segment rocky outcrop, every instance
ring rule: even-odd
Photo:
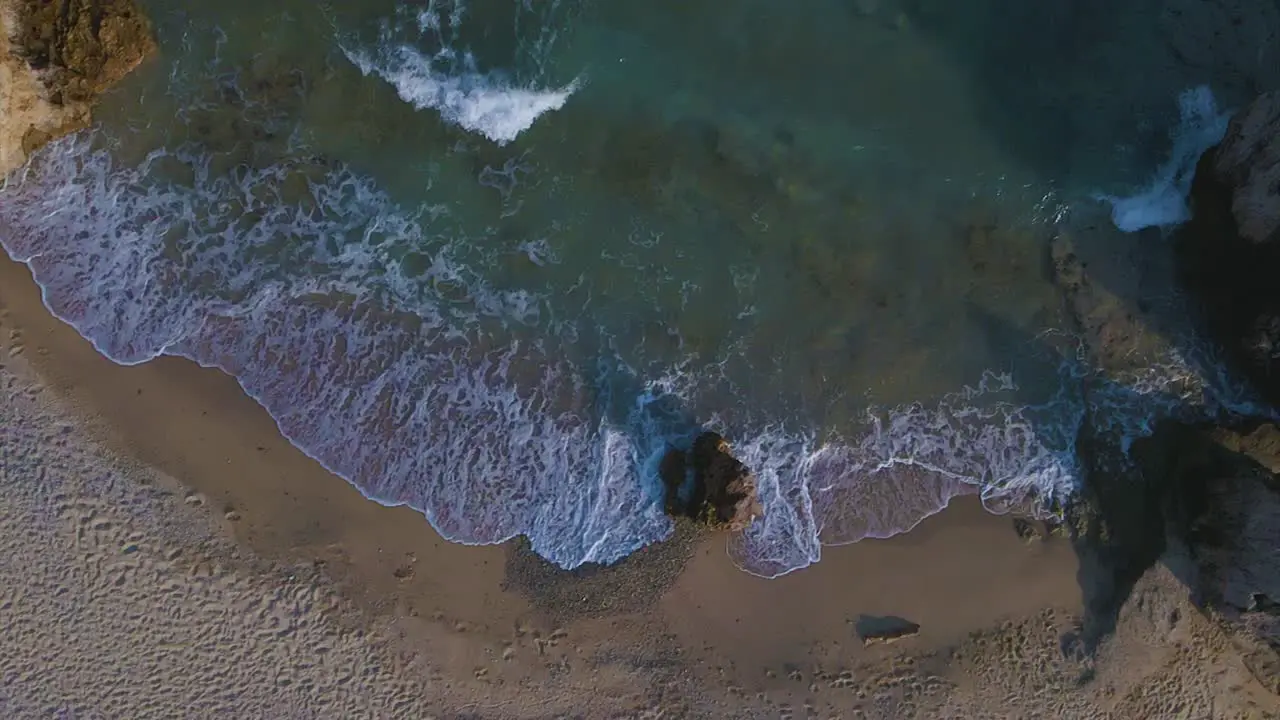
[[[743,530],[762,514],[754,475],[744,464],[731,455],[729,445],[720,434],[707,431],[697,436],[690,450],[671,449],[663,459],[660,471],[666,490],[666,511],[672,515],[689,517],[710,528],[737,531]]]
[[[149,23],[133,0],[74,0],[59,2],[44,0],[18,0],[15,4],[16,33],[12,37],[15,52],[39,73],[53,103],[88,102],[130,72],[156,49]]]
[[[1210,336],[1223,347],[1231,364],[1251,381],[1269,402],[1280,406],[1280,272],[1280,92],[1261,96],[1233,118],[1224,141],[1200,159],[1191,193],[1192,219],[1175,234],[1175,251],[1179,274],[1185,289],[1203,306],[1205,324]]]
[[[1253,243],[1280,241],[1280,92],[1273,92],[1260,97],[1234,117],[1222,142],[1211,155],[1211,176],[1229,191],[1231,214],[1241,237]]]
[[[1280,549],[1280,429],[1268,423],[1241,431],[1167,424],[1134,445],[1133,454],[1144,476],[1160,481],[1166,546],[1163,559],[1188,589],[1193,602],[1215,621],[1240,650],[1246,665],[1264,686],[1280,694]]]
[[[1073,237],[1065,230],[1055,237],[1050,246],[1050,252],[1054,281],[1065,299],[1071,318],[1093,361],[1102,369],[1109,372],[1131,370],[1134,362],[1131,358],[1144,359],[1149,353],[1152,339],[1146,331],[1146,324],[1137,316],[1138,310],[1114,292],[1094,281],[1078,254]]]
[[[916,636],[920,630],[920,625],[904,618],[896,616],[872,616],[863,614],[859,616],[854,623],[854,632],[865,646],[882,643],[890,643],[907,638]]]
[[[1090,647],[1115,628],[1115,617],[1141,577],[1156,563],[1164,564],[1181,583],[1190,599],[1239,650],[1246,666],[1270,691],[1280,693],[1280,471],[1280,428],[1256,419],[1238,428],[1165,422],[1124,453],[1113,439],[1082,429],[1078,449],[1088,478],[1082,499],[1067,511],[1067,524],[1081,560],[1081,576],[1092,625],[1086,620],[1084,639]],[[1280,92],[1262,96],[1234,116],[1223,142],[1200,157],[1191,193],[1192,219],[1173,234],[1174,262],[1181,287],[1199,308],[1205,330],[1223,349],[1231,369],[1247,378],[1271,406],[1280,405]],[[1070,243],[1060,238],[1053,246],[1053,266],[1090,348],[1105,368],[1129,354],[1143,324],[1129,317],[1128,303],[1114,301],[1091,277]]]
[[[95,97],[125,76],[156,50],[151,27],[134,0],[0,0],[0,175],[20,165],[31,152],[56,137],[88,125],[91,119],[89,109]]]

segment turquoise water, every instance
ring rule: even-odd
[[[1083,12],[991,2],[960,14],[950,3],[816,2],[801,10],[776,3],[410,2],[227,2],[209,8],[151,1],[162,53],[104,99],[95,128],[55,143],[9,180],[0,197],[5,249],[31,266],[51,308],[118,363],[176,354],[228,371],[273,414],[290,440],[379,502],[417,507],[444,536],[462,543],[498,542],[525,533],[539,553],[564,566],[613,561],[670,533],[654,468],[663,451],[708,426],[722,431],[759,477],[766,516],[729,548],[744,570],[771,577],[817,561],[822,545],[901,533],[961,493],[981,493],[993,511],[1015,504],[1051,508],[1079,486],[1074,438],[1083,415],[1104,408],[1123,432],[1137,432],[1171,402],[1119,384],[1103,392],[1070,336],[1073,327],[1048,267],[1048,243],[1078,217],[1106,217],[1105,196],[1177,198],[1178,168],[1164,163],[1179,121],[1178,93],[1210,80],[1203,69],[1126,67],[1120,57],[1161,44],[1139,7],[1109,18],[1111,33],[1089,34]],[[1206,88],[1200,97],[1202,129],[1222,118]],[[1220,102],[1238,102],[1244,90],[1215,86]],[[1155,203],[1142,200],[1128,217],[1148,218]],[[1184,131],[1184,156],[1204,141]]]

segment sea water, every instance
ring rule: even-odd
[[[1139,436],[1161,415],[1219,410],[1230,394],[1187,344],[1123,378],[1102,377],[1081,353],[1047,266],[1048,243],[1078,215],[1111,200],[1123,228],[1168,223],[1189,178],[1186,156],[1225,122],[1208,87],[1182,99],[1196,135],[1168,145],[1179,93],[1203,79],[1190,74],[1113,76],[1114,91],[1074,93],[1019,79],[1010,58],[1026,58],[1042,81],[1072,78],[1057,11],[1007,13],[1001,2],[958,16],[948,3],[774,2],[483,0],[186,3],[150,0],[161,53],[102,100],[94,127],[45,147],[0,190],[0,243],[33,271],[50,309],[117,363],[140,363],[166,353],[224,370],[270,412],[290,441],[379,503],[412,505],[447,539],[476,545],[526,535],[537,552],[564,567],[613,562],[671,533],[655,468],[663,452],[712,427],[758,475],[765,516],[729,546],[743,570],[773,577],[818,561],[823,546],[904,532],[960,494],[980,494],[989,508],[1054,508],[1080,486],[1075,436],[1086,413],[1125,436]],[[1144,223],[1143,191],[1161,199],[1164,215]]]

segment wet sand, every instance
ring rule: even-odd
[[[136,488],[167,487],[176,501],[157,504],[152,520],[171,531],[179,521],[209,526],[198,548],[237,569],[235,588],[299,582],[326,598],[310,624],[334,627],[351,651],[394,658],[357,692],[349,716],[418,717],[429,708],[447,717],[786,717],[807,707],[811,716],[929,717],[984,708],[1002,717],[1011,691],[1029,702],[1057,691],[1064,714],[1093,707],[1116,689],[1078,690],[1075,684],[1097,660],[1072,657],[1063,644],[1082,613],[1078,566],[1069,542],[1059,538],[1023,539],[1010,518],[989,515],[970,496],[901,537],[827,549],[820,564],[768,582],[734,568],[722,537],[687,537],[642,552],[615,568],[568,573],[539,566],[514,544],[470,548],[443,541],[416,511],[374,504],[283,440],[267,413],[223,373],[169,357],[129,368],[112,364],[44,308],[26,267],[6,259],[0,263],[0,357],[10,390],[1,402],[13,413],[32,403],[87,460],[73,467],[82,481],[97,467],[125,467],[120,483]],[[6,482],[22,485],[39,505],[44,471],[65,449],[41,440],[6,470]],[[918,625],[918,632],[889,643],[864,644],[857,631],[886,615]],[[421,693],[416,705],[362,711],[360,703],[391,687]],[[11,555],[3,572],[31,573],[21,554]],[[315,717],[295,704],[278,706],[277,716]],[[578,594],[594,603],[588,612],[566,612]],[[1204,619],[1187,610],[1180,621],[1199,633]],[[28,541],[9,525],[3,547]],[[91,614],[102,602],[91,592],[82,599]],[[156,612],[141,595],[139,613]],[[267,663],[265,651],[244,662]],[[296,652],[313,653],[308,640]],[[197,653],[184,662],[207,662]]]
[[[170,356],[137,366],[119,366],[105,359],[69,327],[49,315],[25,266],[5,260],[0,271],[0,302],[9,312],[8,324],[19,329],[25,355],[56,392],[90,419],[109,447],[172,475],[203,495],[234,537],[265,558],[282,561],[319,560],[359,576],[354,586],[371,609],[385,608],[388,596],[428,595],[441,605],[489,615],[505,603],[493,593],[502,580],[505,551],[501,546],[467,547],[443,541],[420,514],[406,507],[388,508],[371,501],[286,442],[265,410],[245,395],[231,376]],[[851,596],[866,600],[869,612],[888,612],[894,602],[906,602],[913,613],[928,613],[928,598],[968,577],[980,581],[951,590],[948,605],[959,604],[975,587],[999,580],[1026,582],[1037,588],[1026,605],[1013,598],[1007,610],[1018,611],[1056,604],[1068,609],[1079,605],[1073,556],[1063,542],[1030,547],[1013,532],[1010,519],[985,514],[973,498],[964,498],[905,537],[827,549],[818,565],[769,582],[738,571],[726,556],[724,538],[708,538],[673,593],[675,605],[737,608],[732,621],[758,625],[761,613],[792,596],[811,596],[805,626],[830,622]],[[997,620],[984,597],[963,617],[966,622]],[[855,583],[854,575],[874,572],[876,583]],[[396,572],[409,566],[414,571],[408,582]]]

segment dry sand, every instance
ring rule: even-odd
[[[375,505],[283,441],[268,415],[223,374],[171,358],[129,368],[113,365],[44,309],[25,267],[5,260],[0,266],[0,618],[0,717],[534,717],[1271,717],[1269,702],[1218,632],[1185,600],[1185,591],[1161,568],[1145,578],[1124,611],[1118,633],[1088,659],[1070,642],[1082,609],[1075,557],[1065,539],[1021,539],[1009,519],[987,515],[970,497],[900,538],[829,549],[820,564],[777,580],[761,581],[734,568],[722,538],[689,538],[645,551],[613,570],[567,573],[544,566],[515,546],[465,548],[442,541],[413,510]],[[888,644],[862,644],[858,622],[887,614],[919,624],[919,633]]]

